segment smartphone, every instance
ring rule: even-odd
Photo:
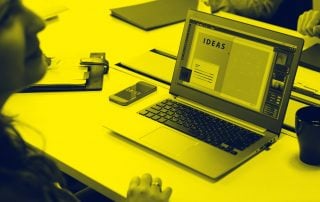
[[[109,100],[116,103],[124,106],[128,105],[133,102],[144,97],[149,94],[155,91],[156,91],[157,87],[151,84],[141,81],[140,81],[135,84],[119,92],[109,96]]]

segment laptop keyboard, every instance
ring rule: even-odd
[[[220,149],[235,155],[239,152],[236,151],[242,151],[246,148],[260,139],[262,135],[260,135],[218,118],[210,115],[201,111],[175,101],[167,99],[139,112],[139,114],[164,124],[187,134],[193,137],[203,141]]]

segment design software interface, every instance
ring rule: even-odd
[[[286,46],[276,41],[272,42],[244,33],[240,34],[237,32],[195,21],[190,21],[191,24],[186,38],[187,42],[184,48],[181,63],[179,78],[179,84],[183,85],[216,97],[242,106],[254,111],[259,112],[276,119],[278,116],[284,89],[286,84],[290,66],[293,57],[294,47],[290,46]]]

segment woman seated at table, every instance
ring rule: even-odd
[[[297,25],[297,29],[301,34],[311,36],[315,36],[319,37],[320,35],[320,11],[318,10],[311,10],[304,12],[299,18]]]
[[[229,12],[243,16],[263,21],[269,23],[295,30],[296,28],[296,23],[300,14],[307,10],[312,9],[312,0],[204,0],[208,1],[208,5],[212,7],[211,8],[212,13],[222,10],[223,11]]]
[[[12,118],[5,116],[1,110],[0,119],[0,201],[49,202],[67,202],[79,201],[73,194],[64,188],[63,180],[56,164],[42,154],[27,147],[26,144],[12,124],[14,120]],[[19,0],[0,0],[0,110],[2,109],[5,103],[12,94],[40,80],[46,72],[47,66],[45,59],[39,47],[39,41],[36,34],[43,29],[45,25],[41,19],[29,10],[23,6]],[[161,180],[158,178],[152,178],[150,174],[145,174],[141,178],[137,177],[133,178],[130,184],[127,197],[127,201],[132,202],[163,202],[168,201],[171,194],[171,188],[161,189]]]

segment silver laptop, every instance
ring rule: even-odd
[[[229,19],[196,11],[189,11],[186,20],[179,51],[170,88],[168,99],[162,100],[133,113],[127,112],[119,115],[106,122],[106,126],[118,134],[155,151],[200,173],[213,179],[219,179],[258,153],[267,148],[276,141],[280,133],[296,71],[303,43],[302,39]]]

